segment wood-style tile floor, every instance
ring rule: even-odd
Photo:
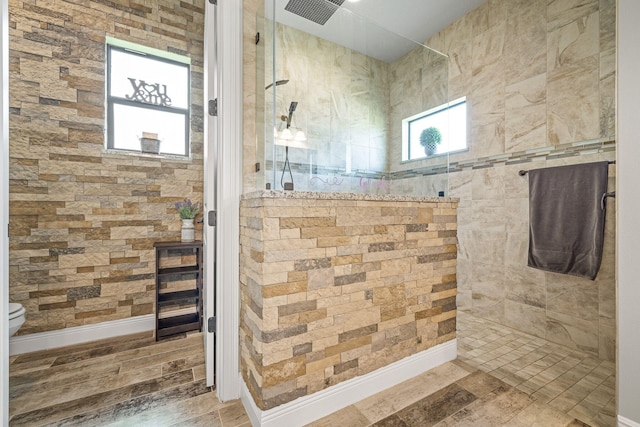
[[[575,427],[582,426],[605,427],[615,425],[614,364],[459,312],[458,330],[459,358],[312,423],[311,427],[387,427],[508,426]],[[205,386],[202,335],[197,334],[158,343],[147,333],[18,356],[10,359],[10,426],[70,425],[93,426],[174,426],[249,427],[250,423],[240,401],[220,403],[213,390]]]
[[[205,385],[203,336],[199,333],[183,337],[156,342],[150,332],[90,343],[17,356],[10,359],[10,426],[99,426],[103,425],[124,426],[172,426],[249,427],[250,423],[240,401],[221,403],[217,398],[215,391]]]

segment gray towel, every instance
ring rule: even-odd
[[[595,279],[601,263],[604,234],[604,224],[605,212],[600,205],[603,194],[607,192],[608,170],[608,161],[532,170],[529,171],[529,207],[530,231],[528,262],[529,266],[543,270]]]

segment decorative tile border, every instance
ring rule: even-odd
[[[450,173],[508,165],[528,163],[538,160],[549,160],[597,153],[616,152],[616,142],[613,137],[603,138],[545,147],[472,159],[464,160],[424,167],[395,172],[363,171],[358,170],[351,173],[345,173],[343,169],[317,166],[313,166],[313,174],[323,176],[357,177],[376,179],[397,180]],[[292,172],[307,173],[309,169],[308,165],[297,163],[291,163]],[[272,168],[272,161],[267,161],[267,169]],[[283,162],[276,162],[277,166],[281,167]]]
[[[600,139],[590,140],[553,146],[549,146],[536,149],[503,154],[499,155],[457,162],[451,162],[449,166],[449,172],[457,172],[472,169],[479,169],[483,168],[532,162],[535,160],[548,160],[604,152],[614,152],[616,149],[615,139],[609,138],[602,138]]]

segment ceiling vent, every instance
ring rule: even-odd
[[[285,10],[323,26],[344,2],[344,0],[290,0],[286,6]]]

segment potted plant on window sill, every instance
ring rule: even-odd
[[[181,238],[181,242],[193,242],[195,239],[195,235],[194,220],[200,211],[201,207],[198,202],[194,203],[189,199],[185,198],[183,201],[175,203],[175,207],[179,214],[181,221],[182,219]]]
[[[438,145],[441,143],[442,137],[441,133],[438,128],[434,127],[428,127],[421,132],[420,137],[420,144],[424,149],[426,156],[431,156],[435,154],[437,150]]]

